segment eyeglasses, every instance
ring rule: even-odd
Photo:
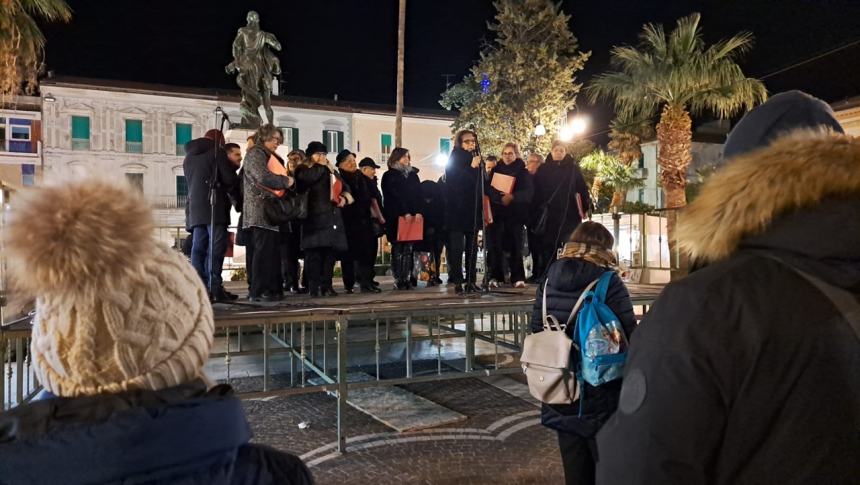
[[[280,145],[281,144],[283,143],[283,139],[278,137],[274,137],[269,140],[270,141],[272,141]]]

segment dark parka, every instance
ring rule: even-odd
[[[243,194],[242,228],[257,227],[278,232],[278,227],[270,224],[265,218],[262,199],[275,196],[260,186],[278,190],[291,188],[289,177],[272,173],[268,168],[268,162],[272,154],[263,145],[255,145],[245,155],[242,168]]]
[[[533,213],[536,217],[545,203],[549,208],[549,215],[546,226],[546,233],[541,235],[541,239],[550,247],[555,240],[558,244],[567,241],[572,231],[582,222],[576,199],[577,193],[581,198],[583,210],[587,210],[591,205],[591,201],[588,188],[578,164],[569,154],[561,162],[554,161],[550,154],[534,175],[535,196],[533,200]]]
[[[333,169],[324,165],[315,164],[311,165],[299,165],[296,169],[297,190],[301,193],[308,193],[308,215],[302,224],[301,235],[301,250],[319,248],[331,248],[337,251],[346,251],[348,246],[341,208],[331,201],[330,197],[331,191],[330,175],[338,176]],[[349,187],[344,183],[343,195],[350,203],[353,199],[349,193]]]
[[[602,424],[616,411],[622,381],[617,380],[597,387],[584,383],[584,389],[579,390],[582,396],[582,416],[580,417],[580,400],[570,405],[542,405],[541,421],[545,425],[556,430],[579,435],[585,437],[593,437]],[[562,258],[553,263],[548,270],[547,289],[547,314],[552,315],[560,322],[566,322],[583,289],[607,271],[612,270],[581,259],[569,258]],[[636,327],[636,320],[628,291],[618,275],[614,274],[611,278],[606,297],[606,303],[618,318],[628,339]],[[539,285],[531,323],[532,332],[543,331],[542,311],[543,285]],[[573,338],[574,323],[565,330]],[[574,357],[579,356],[574,352]]]
[[[373,182],[359,171],[352,172],[352,173],[340,170],[339,173],[342,179],[347,185],[354,201],[341,209],[344,222],[349,252],[357,257],[370,251],[376,252],[376,238],[373,234],[373,229],[371,221],[371,203],[373,196],[373,191],[369,185]]]
[[[734,159],[706,182],[699,196],[685,209],[678,235],[685,248],[705,267],[667,286],[633,337],[618,410],[599,434],[598,484],[744,484],[857,483],[860,471],[860,341],[833,303],[793,269],[770,257],[778,257],[809,274],[860,298],[860,141],[841,135],[811,137],[807,134],[786,137],[765,148]]]
[[[487,192],[492,203],[492,213],[494,221],[525,225],[529,218],[531,206],[534,195],[534,186],[532,176],[527,170],[524,162],[518,158],[509,165],[499,161],[490,173],[490,183],[486,184]],[[513,194],[513,201],[507,206],[502,205],[503,193],[491,187],[492,177],[497,173],[516,178]]]
[[[459,147],[455,147],[452,151],[445,169],[445,182],[443,186],[445,197],[445,222],[449,231],[468,232],[482,229],[482,208],[480,198],[480,180],[481,168],[471,168],[473,155]]]
[[[412,167],[408,172],[403,170],[390,168],[383,174],[381,184],[384,201],[384,216],[386,220],[386,236],[389,242],[397,242],[398,218],[408,214],[417,214],[421,212],[423,202],[421,194],[421,186],[417,168]]]
[[[119,483],[227,485],[232,484],[311,484],[313,480],[306,466],[296,457],[262,445],[250,444],[251,434],[240,403],[228,386],[217,386],[207,392],[201,380],[190,384],[155,392],[138,390],[121,393],[72,398],[48,398],[20,406],[0,415],[0,484],[62,484],[66,485]]]
[[[213,171],[213,163],[217,166],[216,177],[216,196],[214,220],[215,225],[230,225],[230,201],[228,194],[236,188],[239,182],[235,167],[230,162],[224,150],[218,146],[216,141],[206,138],[199,138],[189,141],[185,146],[186,154],[183,163],[183,172],[186,179],[188,194],[186,228],[192,228],[197,225],[210,225],[211,207],[209,197],[209,186]]]

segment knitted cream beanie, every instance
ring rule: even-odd
[[[7,231],[4,235],[14,287],[24,295],[36,297],[36,307],[31,352],[39,382],[54,395],[67,397],[120,391],[136,388],[157,390],[181,384],[200,377],[212,344],[214,328],[213,316],[205,288],[197,274],[181,254],[155,239],[152,213],[143,198],[130,186],[113,181],[89,179],[25,191],[14,202]]]

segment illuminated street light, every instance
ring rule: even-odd
[[[588,119],[582,116],[577,116],[570,120],[570,121],[566,126],[562,128],[559,136],[562,141],[570,141],[576,136],[584,135],[588,127]]]
[[[440,166],[444,166],[446,165],[448,160],[448,156],[444,153],[440,153],[435,157],[435,161],[436,165]]]
[[[546,129],[542,123],[540,123],[535,127],[534,134],[537,136],[544,136],[546,133]]]

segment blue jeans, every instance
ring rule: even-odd
[[[222,274],[223,262],[227,247],[227,225],[200,225],[193,228],[192,239],[191,261],[193,266],[210,292],[217,291],[222,288]],[[212,267],[210,269],[209,246],[209,238],[213,232],[213,252],[214,256],[211,260]]]

